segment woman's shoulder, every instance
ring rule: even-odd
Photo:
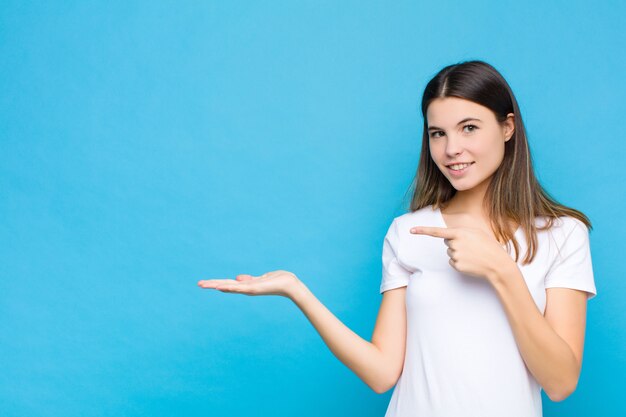
[[[552,217],[552,226],[549,228],[552,230],[556,230],[560,229],[565,231],[570,232],[575,228],[581,228],[587,230],[587,227],[585,223],[579,219],[573,216],[567,215],[562,215],[558,217]],[[538,216],[536,219],[537,226],[544,226],[548,224],[550,219],[548,216]]]
[[[438,217],[438,212],[434,209],[432,205],[429,205],[416,210],[407,212],[398,216],[393,219],[392,224],[394,224],[400,228],[411,227],[419,225],[428,226],[441,226]]]
[[[558,242],[563,243],[567,240],[571,239],[584,240],[588,239],[589,230],[586,224],[578,218],[568,215],[563,215],[561,216],[551,218],[552,222],[552,227],[547,228],[550,218],[543,216],[537,219],[536,225],[537,225],[539,234],[546,234],[553,238]]]

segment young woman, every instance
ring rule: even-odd
[[[470,61],[444,67],[426,86],[422,101],[424,128],[421,153],[410,211],[394,219],[387,232],[382,249],[383,274],[380,289],[382,300],[371,341],[364,340],[339,321],[292,272],[277,270],[258,276],[242,274],[233,279],[199,280],[200,287],[250,295],[274,294],[289,297],[302,310],[334,354],[378,394],[395,387],[385,417],[435,416],[542,416],[541,389],[554,401],[562,401],[575,390],[581,370],[586,318],[586,301],[596,295],[589,244],[590,221],[583,213],[559,204],[542,189],[534,174],[521,113],[509,85],[497,70],[483,61]]]

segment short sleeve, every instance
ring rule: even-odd
[[[592,298],[597,294],[594,279],[590,249],[589,232],[585,224],[579,220],[572,218],[574,226],[559,249],[556,259],[553,263],[545,278],[545,288],[551,288],[558,287],[576,289],[588,292],[588,300]]]
[[[398,260],[399,237],[398,234],[396,221],[395,218],[388,230],[383,242],[382,257],[382,280],[380,290],[381,295],[385,291],[408,285],[409,279],[411,273],[406,268],[402,266]]]

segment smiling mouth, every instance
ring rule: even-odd
[[[446,165],[447,168],[453,171],[462,171],[470,166],[476,162],[472,162],[470,163],[456,164]]]

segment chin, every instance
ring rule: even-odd
[[[455,190],[458,191],[466,191],[471,189],[475,187],[468,186],[462,187],[454,186],[453,184],[453,188],[457,189]]]
[[[453,188],[454,188],[458,191],[464,191],[469,190],[475,187],[477,185],[475,184],[464,184],[459,182],[461,181],[457,181],[451,180],[449,178],[449,181]]]

